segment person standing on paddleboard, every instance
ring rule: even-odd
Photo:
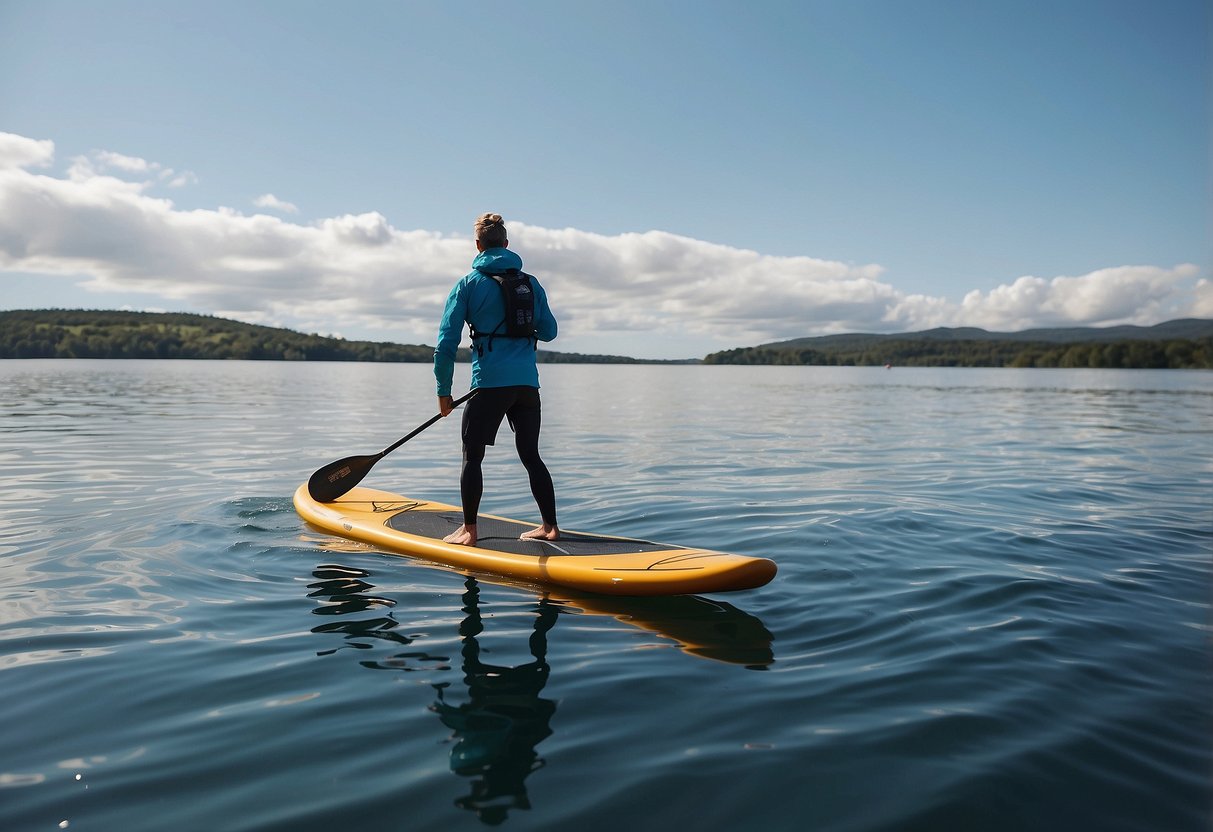
[[[477,541],[477,516],[483,490],[482,463],[487,445],[493,445],[503,417],[514,431],[517,452],[528,473],[530,486],[542,518],[542,526],[521,535],[522,539],[558,540],[554,485],[550,474],[538,451],[541,411],[536,353],[537,342],[554,340],[558,325],[551,312],[543,288],[533,276],[522,274],[522,259],[508,248],[507,232],[500,214],[484,214],[474,223],[477,254],[472,271],[458,281],[449,294],[439,328],[434,364],[439,410],[444,418],[455,408],[451,393],[454,365],[465,322],[472,331],[471,388],[476,392],[464,409],[462,425],[463,458],[460,485],[464,525],[443,539],[454,544],[475,545]],[[510,311],[523,324],[507,325],[507,291],[517,291],[522,300],[509,302]]]

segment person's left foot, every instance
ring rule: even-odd
[[[453,544],[469,546],[475,546],[478,539],[476,526],[464,524],[460,526],[456,531],[443,538],[444,542]]]

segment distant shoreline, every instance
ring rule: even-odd
[[[0,359],[153,359],[366,362],[409,363],[433,363],[434,346],[351,340],[241,322],[202,314],[96,310],[0,310]],[[538,363],[665,364],[700,364],[700,359],[669,360],[559,352],[540,349],[536,352]],[[457,360],[470,362],[470,350],[461,347]]]
[[[992,333],[973,328],[932,330],[900,334],[859,334],[820,336],[717,352],[700,359],[664,360],[538,350],[537,361],[544,364],[728,365],[950,367],[1001,367],[1163,369],[1213,369],[1213,320],[1183,319],[1148,327],[1074,328],[1034,330],[1018,333]],[[197,314],[93,310],[0,310],[0,359],[154,359],[432,363],[433,346],[347,340]],[[462,348],[457,360],[470,361],[469,350]]]

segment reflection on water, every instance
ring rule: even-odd
[[[402,646],[410,646],[414,639],[397,631],[400,623],[388,614],[362,618],[345,618],[344,616],[394,607],[397,603],[389,598],[367,594],[375,586],[362,579],[370,576],[366,571],[335,565],[325,565],[314,570],[313,575],[318,581],[307,586],[312,590],[308,597],[325,599],[328,603],[312,610],[315,615],[343,617],[339,620],[312,627],[312,633],[344,633],[346,642],[339,647],[321,651],[317,655],[330,655],[342,649],[371,650],[376,640]],[[364,660],[360,664],[371,669],[411,671],[422,670],[449,670],[448,657],[430,655],[422,651],[396,652],[382,660]]]
[[[617,620],[676,641],[685,654],[727,663],[741,665],[753,670],[764,670],[775,661],[772,645],[774,637],[759,618],[723,601],[694,596],[627,598],[588,595],[570,597],[568,604],[590,614],[612,616]]]
[[[535,747],[553,732],[549,724],[557,703],[539,696],[551,674],[547,659],[547,634],[558,618],[557,607],[541,597],[528,646],[533,661],[514,666],[493,665],[482,661],[478,636],[485,630],[479,607],[480,591],[476,579],[468,576],[462,598],[465,617],[461,624],[463,684],[467,687],[467,702],[452,706],[446,697],[450,683],[436,684],[437,698],[431,708],[454,734],[455,743],[450,752],[450,768],[455,773],[472,779],[470,794],[455,801],[457,806],[475,812],[481,821],[494,826],[506,821],[510,808],[530,809],[524,779],[545,764]]]
[[[548,635],[562,614],[605,616],[674,641],[688,655],[761,670],[773,663],[772,635],[759,619],[727,603],[694,596],[659,598],[626,598],[584,595],[561,600],[540,594],[533,608],[534,619],[525,646],[532,660],[513,665],[485,663],[479,638],[486,632],[480,605],[480,580],[466,576],[458,630],[461,646],[462,689],[450,682],[432,683],[437,697],[428,707],[451,732],[450,771],[471,780],[469,793],[455,801],[456,806],[473,812],[485,824],[498,825],[508,820],[510,809],[531,809],[525,780],[546,764],[536,747],[553,732],[551,721],[558,703],[540,695],[553,671],[548,661]],[[362,667],[379,670],[443,672],[453,670],[449,657],[410,648],[416,639],[399,631],[400,624],[391,611],[397,601],[376,593],[368,572],[340,565],[325,565],[314,569],[308,597],[325,601],[311,612],[337,619],[312,627],[313,634],[343,634],[342,645],[317,651],[321,657],[346,649],[361,651],[384,645],[392,651],[388,657],[360,660]]]

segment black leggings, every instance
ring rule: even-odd
[[[496,434],[503,417],[507,418],[515,434],[515,445],[520,460],[527,471],[531,490],[545,525],[556,526],[556,502],[552,478],[540,456],[538,446],[541,422],[541,408],[538,388],[522,387],[483,388],[469,401],[463,415],[463,462],[460,483],[461,497],[465,524],[476,525],[483,488],[482,463],[487,445],[495,444]]]

